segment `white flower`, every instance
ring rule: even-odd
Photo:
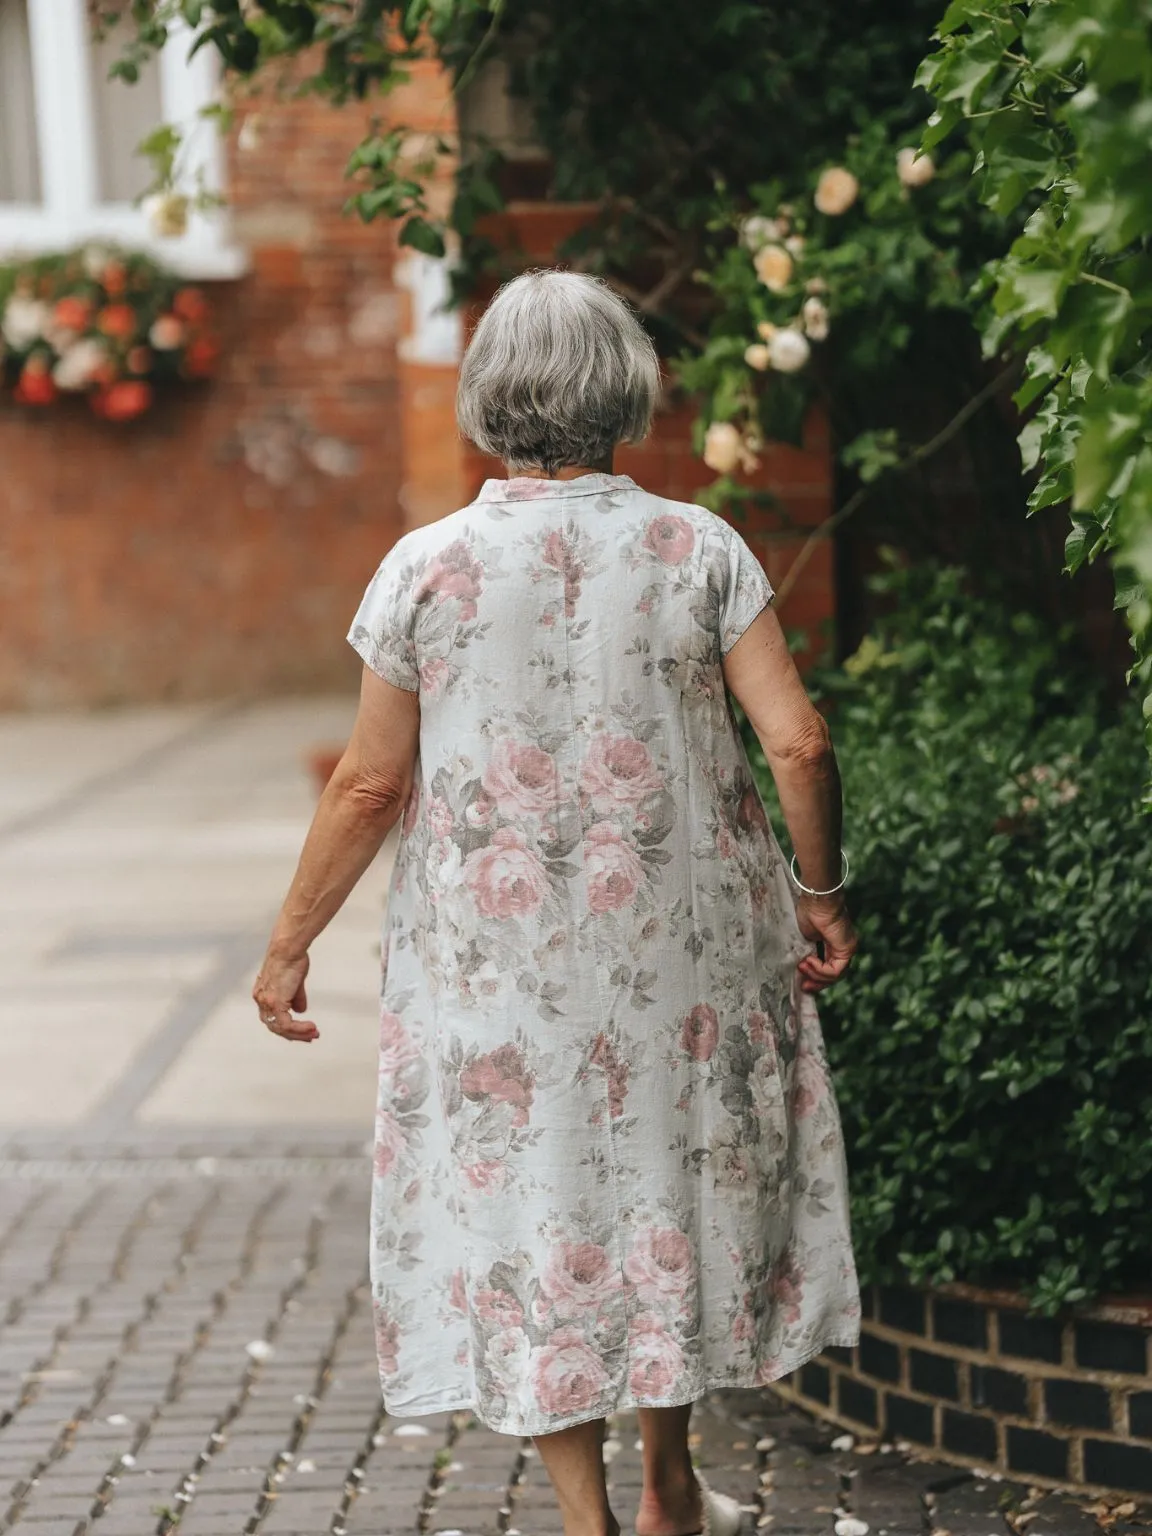
[[[77,341],[66,349],[53,370],[53,381],[61,390],[72,391],[84,389],[92,382],[107,359],[107,351],[103,343],[92,337]]]
[[[765,371],[770,365],[770,356],[768,344],[761,342],[749,345],[744,352],[744,361],[752,368],[758,371]]]
[[[824,279],[818,276],[814,276],[805,282],[805,291],[809,294],[821,294],[828,291],[828,284]]]
[[[803,368],[810,356],[809,344],[803,333],[792,327],[784,327],[777,330],[769,344],[771,366],[781,372],[790,373],[796,372]]]
[[[143,207],[153,234],[159,238],[178,238],[184,235],[187,229],[189,208],[189,198],[171,191],[152,195],[145,199]]]
[[[773,323],[766,321],[762,321],[756,326],[757,332],[761,339],[767,342],[771,340],[777,329]]]
[[[708,427],[705,438],[703,457],[705,464],[720,475],[730,473],[741,461],[743,447],[740,432],[731,422],[715,422]]]
[[[913,188],[925,185],[932,180],[936,172],[936,167],[932,158],[926,154],[918,155],[915,147],[905,146],[898,151],[896,161],[898,178],[905,187]]]
[[[82,265],[87,276],[92,280],[99,281],[112,254],[107,247],[96,245],[90,245],[85,247],[82,253]]]
[[[785,247],[788,252],[798,259],[802,256],[806,245],[805,237],[798,235],[791,235],[784,242]]]
[[[787,221],[759,215],[751,215],[741,223],[740,236],[743,244],[755,254],[765,246],[782,240],[787,230]]]
[[[804,329],[808,337],[816,341],[823,341],[829,333],[829,316],[827,307],[819,297],[812,296],[806,299],[802,307],[802,316]]]
[[[774,244],[763,248],[754,258],[754,264],[759,280],[773,292],[780,292],[788,287],[793,273],[793,259],[782,246]]]
[[[7,302],[0,327],[4,338],[15,351],[23,351],[41,338],[50,320],[50,307],[42,301],[19,294],[13,294]]]
[[[832,216],[842,215],[855,202],[859,191],[859,184],[855,176],[845,168],[837,166],[825,170],[820,176],[814,196],[814,204],[819,212]]]

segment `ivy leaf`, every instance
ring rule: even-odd
[[[409,246],[424,254],[435,257],[444,257],[446,250],[444,236],[441,230],[424,218],[416,214],[408,219],[402,227],[397,242],[402,246]]]

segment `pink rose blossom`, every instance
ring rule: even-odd
[[[605,1074],[610,1118],[622,1117],[627,1092],[630,1069],[628,1062],[621,1059],[607,1036],[601,1032],[595,1038],[589,1057],[590,1063],[601,1068]]]
[[[440,694],[448,682],[450,671],[447,661],[443,658],[433,657],[421,664],[419,668],[419,680],[421,689],[433,697]]]
[[[768,1283],[769,1294],[782,1310],[785,1323],[794,1323],[800,1320],[803,1295],[804,1273],[793,1250],[787,1248],[771,1267]]]
[[[610,812],[622,807],[635,807],[650,794],[664,787],[662,777],[645,743],[630,735],[601,733],[592,738],[581,772],[580,787],[598,809]]]
[[[803,1120],[811,1116],[827,1095],[828,1083],[826,1074],[819,1060],[811,1052],[801,1049],[795,1059],[792,1089],[792,1112],[797,1120]]]
[[[495,805],[492,799],[481,792],[468,806],[465,813],[465,821],[472,828],[479,829],[488,825],[495,810]]]
[[[521,1049],[512,1043],[506,1043],[493,1051],[479,1056],[465,1066],[460,1076],[460,1088],[464,1096],[473,1101],[485,1099],[510,1104],[515,1111],[512,1122],[515,1127],[527,1124],[536,1081],[535,1073],[527,1069]]]
[[[741,1309],[734,1317],[731,1330],[732,1341],[737,1344],[748,1342],[755,1338],[756,1326],[753,1308],[753,1298],[751,1292],[744,1292],[741,1303]]]
[[[463,877],[482,916],[501,919],[533,914],[540,908],[549,891],[547,874],[536,854],[528,849],[525,839],[512,828],[500,828],[488,845],[469,854],[463,864]]]
[[[653,608],[653,604],[650,598],[644,597],[639,599],[636,605],[636,610],[641,613],[646,614],[650,614]]]
[[[442,796],[436,795],[429,799],[426,816],[429,828],[434,837],[441,839],[449,836],[453,826],[453,815],[447,802]]]
[[[420,1055],[397,1014],[385,1009],[380,1016],[379,1051],[379,1071],[381,1076],[392,1078]]]
[[[624,1266],[625,1275],[643,1302],[658,1304],[670,1298],[683,1302],[694,1280],[694,1262],[692,1244],[686,1235],[677,1229],[649,1227],[639,1233]]]
[[[380,1109],[376,1114],[374,1165],[376,1176],[382,1178],[388,1175],[399,1155],[406,1150],[407,1142],[403,1129],[395,1117],[388,1110]]]
[[[476,1315],[480,1321],[506,1329],[519,1327],[524,1321],[523,1310],[516,1298],[503,1290],[480,1289],[475,1292],[473,1303]]]
[[[541,1279],[541,1289],[560,1318],[574,1318],[589,1314],[596,1315],[622,1288],[621,1278],[602,1247],[593,1243],[562,1242],[553,1246],[548,1253]]]
[[[578,1329],[569,1326],[555,1330],[544,1345],[532,1351],[530,1367],[531,1379],[537,1403],[545,1414],[562,1417],[585,1413],[596,1404],[611,1382],[599,1357],[587,1344]]]
[[[507,1387],[518,1383],[529,1360],[530,1347],[527,1335],[521,1327],[503,1329],[491,1337],[485,1345],[485,1362],[498,1382]]]
[[[763,1045],[768,1041],[770,1022],[766,1013],[758,1010],[753,1010],[748,1013],[747,1028],[750,1042],[755,1045]]]
[[[555,530],[548,534],[544,544],[542,557],[544,565],[564,575],[565,614],[569,619],[575,616],[577,602],[581,593],[581,584],[585,571],[584,563],[577,557],[573,537],[561,530]]]
[[[539,622],[546,627],[554,627],[556,620],[556,613],[551,609],[545,609],[541,614]]]
[[[374,1301],[373,1306],[376,1349],[380,1373],[384,1376],[395,1375],[398,1369],[399,1328],[380,1303]]]
[[[452,1308],[463,1313],[467,1313],[467,1300],[464,1281],[463,1268],[458,1268],[452,1273],[449,1295],[449,1303]]]
[[[483,1161],[462,1167],[463,1178],[472,1189],[482,1194],[497,1194],[504,1186],[507,1174],[506,1166],[496,1161]]]
[[[644,875],[643,865],[631,844],[625,841],[619,826],[606,822],[598,822],[591,827],[585,837],[585,866],[590,910],[597,914],[632,906]]]
[[[692,552],[695,545],[695,535],[691,523],[683,517],[675,514],[665,514],[654,518],[648,525],[643,540],[645,548],[655,555],[666,565],[680,565]]]
[[[666,1329],[660,1318],[650,1314],[641,1314],[632,1323],[629,1333],[630,1388],[637,1401],[666,1399],[673,1389],[684,1367],[684,1355],[679,1343]]]
[[[514,818],[523,814],[540,816],[555,808],[561,797],[560,779],[554,759],[550,755],[534,745],[503,737],[496,744],[483,776],[483,787],[505,816]]]
[[[449,599],[457,599],[460,603],[460,619],[465,622],[476,617],[477,609],[476,600],[482,591],[483,571],[466,540],[458,539],[444,547],[428,564],[415,589],[415,598],[418,603],[433,595],[439,603]]]
[[[698,1062],[707,1062],[715,1052],[719,1036],[719,1022],[715,1010],[705,1002],[696,1005],[684,1019],[681,1030],[681,1044],[683,1051]]]

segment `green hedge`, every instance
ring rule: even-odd
[[[1152,1276],[1152,820],[1139,806],[1145,764],[1136,709],[1105,702],[1091,679],[1074,674],[1038,621],[967,597],[958,572],[920,571],[883,578],[895,608],[842,670],[820,681],[844,776],[847,844],[853,859],[851,900],[862,940],[851,974],[821,1002],[844,1117],[852,1176],[854,1235],[865,1278],[1019,1284],[1046,1311],[1105,1292],[1148,1285]]]

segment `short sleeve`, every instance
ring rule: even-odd
[[[756,618],[773,599],[774,592],[758,559],[736,530],[726,525],[724,552],[721,557],[719,621],[721,654],[726,655]]]
[[[347,637],[349,642],[372,671],[394,686],[413,692],[419,691],[419,674],[414,632],[413,570],[398,543],[383,561],[366,591]]]

